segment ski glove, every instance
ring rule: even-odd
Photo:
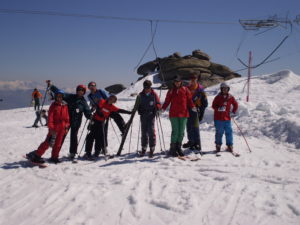
[[[234,118],[238,115],[236,113],[232,112],[231,111],[230,117]]]
[[[197,108],[195,107],[194,106],[191,110],[194,112],[197,112]]]

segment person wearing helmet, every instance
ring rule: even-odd
[[[142,149],[140,153],[140,156],[144,156],[146,152],[148,144],[149,144],[150,151],[149,154],[149,158],[152,158],[154,153],[156,144],[155,125],[155,118],[157,111],[161,109],[161,104],[158,96],[156,92],[151,88],[152,84],[153,83],[149,80],[145,80],[143,83],[143,91],[139,93],[139,97],[140,99],[138,107],[138,114],[140,115],[141,127],[141,139]]]
[[[182,82],[180,77],[177,75],[173,81],[173,88],[168,91],[162,109],[164,112],[170,104],[169,116],[171,123],[172,128],[171,141],[169,155],[174,157],[179,156],[185,156],[181,148],[182,142],[184,136],[184,132],[189,114],[189,108],[196,112],[196,108],[192,100],[191,93],[187,87],[182,86]]]
[[[231,120],[231,112],[235,115],[238,109],[238,104],[234,97],[230,94],[229,93],[230,88],[229,85],[224,82],[225,83],[221,83],[220,88],[220,92],[214,99],[212,105],[213,110],[214,108],[214,122],[216,131],[215,136],[216,152],[220,152],[222,143],[222,138],[225,131],[226,142],[227,148],[226,150],[232,152],[233,150],[233,138]]]
[[[43,143],[41,143],[37,150],[31,152],[26,154],[26,158],[31,161],[37,163],[43,163],[45,162],[41,157],[49,147],[52,147],[51,157],[48,161],[56,164],[60,162],[59,157],[59,153],[65,136],[68,132],[70,126],[69,113],[67,103],[63,101],[64,93],[59,90],[55,93],[55,101],[51,105],[49,109],[48,124],[49,131],[45,140]]]
[[[84,96],[86,92],[86,87],[83,85],[78,85],[76,88],[76,94],[66,93],[64,93],[63,98],[64,101],[67,102],[68,106],[69,113],[70,119],[70,144],[69,153],[70,159],[74,159],[75,155],[77,154],[78,142],[78,131],[81,125],[83,113],[87,119],[91,119],[92,115],[92,113],[84,97]],[[55,86],[52,84],[50,80],[46,81],[49,86],[49,90],[54,93],[56,93],[59,89]]]

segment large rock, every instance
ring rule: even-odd
[[[110,86],[109,86],[105,88],[105,90],[112,94],[117,94],[121,92],[125,89],[127,88],[123,85],[121,84],[115,84]]]
[[[182,68],[199,68],[197,67],[205,68],[209,68],[210,64],[210,62],[206,60],[202,60],[195,58],[191,58],[187,59],[183,58],[168,58],[160,61],[160,66],[161,66],[160,70],[164,71],[162,72],[167,72],[172,70],[176,70]]]
[[[157,70],[159,71],[159,78],[165,82],[172,81],[175,76],[180,75],[182,79],[189,80],[192,74],[200,75],[200,82],[206,87],[237,77],[241,76],[233,71],[228,67],[224,65],[212,62],[210,62],[211,57],[207,54],[199,50],[194,50],[191,55],[187,55],[183,56],[179,53],[175,53],[167,57],[161,58],[157,58],[156,60],[148,62],[142,65],[138,69],[138,73],[145,76],[146,75]],[[169,85],[173,82],[168,82]]]
[[[208,60],[208,61],[212,58],[207,54],[205,53],[200,50],[194,50],[192,53],[193,57],[204,60]]]

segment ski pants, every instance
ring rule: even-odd
[[[70,131],[70,144],[69,153],[72,154],[77,154],[78,142],[78,137],[77,139],[78,133],[80,126],[74,126],[76,127],[72,126],[74,127],[71,126]]]
[[[149,114],[151,115],[141,115],[140,120],[141,118],[141,141],[142,147],[147,147],[149,142],[149,147],[151,148],[156,146],[156,142],[155,125],[155,115],[153,114]]]
[[[57,158],[59,157],[59,153],[66,133],[64,129],[62,129],[57,132],[56,131],[56,136],[54,144],[52,148],[51,158]],[[49,132],[44,142],[40,144],[40,145],[37,150],[36,153],[38,156],[42,156],[49,147],[50,147],[49,142],[52,136]]]
[[[216,132],[215,135],[215,144],[220,145],[222,145],[222,138],[225,131],[226,142],[227,147],[228,146],[232,146],[233,144],[233,134],[231,122],[230,120],[226,121],[216,120],[214,121],[215,125]]]
[[[35,111],[39,111],[40,107],[40,99],[38,98],[34,98],[34,107]]]
[[[199,122],[198,113],[191,110],[189,110],[189,114],[190,116],[187,121],[187,131],[188,139],[191,145],[200,144],[200,139]]]
[[[86,138],[86,142],[85,151],[87,154],[91,154],[94,141],[95,139],[95,154],[98,155],[99,155],[102,149],[105,151],[106,151],[106,147],[107,143],[104,142],[106,142],[105,137],[104,125],[104,121],[99,121],[95,120],[93,124],[91,125],[90,130]]]
[[[185,126],[186,128],[187,118],[185,117],[171,117],[170,119],[172,128],[171,139],[171,143],[182,143],[182,139],[183,141]]]
[[[125,122],[121,115],[117,112],[111,112],[110,117],[111,118],[114,120],[118,127],[122,134],[124,132],[125,126]]]

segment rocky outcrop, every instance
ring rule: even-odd
[[[188,80],[193,73],[199,76],[199,80],[202,85],[206,87],[237,77],[240,77],[241,75],[236,73],[226,66],[221,64],[215,63],[210,61],[211,57],[207,54],[199,50],[194,50],[191,55],[181,56],[181,54],[177,52],[167,57],[163,58],[158,58],[153,61],[148,62],[140,66],[137,71],[138,74],[145,76],[158,70],[160,79],[164,81],[168,84],[176,75],[180,75],[183,79]]]
[[[109,86],[105,88],[105,90],[112,94],[117,94],[121,92],[125,89],[127,88],[123,85],[121,84],[115,84],[110,86]]]

